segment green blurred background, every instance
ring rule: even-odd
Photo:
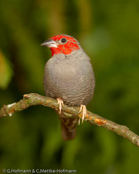
[[[117,123],[128,126],[132,131],[139,135],[139,1],[135,0],[74,0],[1,0],[0,3],[0,107],[20,100],[24,94],[34,92],[44,95],[42,80],[45,62],[51,57],[50,49],[40,46],[42,42],[54,35],[65,33],[74,36],[81,44],[84,49],[91,58],[94,69],[96,80],[96,90],[92,101],[88,106],[88,110],[100,115]],[[47,169],[73,169],[82,174],[86,173],[103,174],[137,174],[139,171],[139,148],[134,145],[125,139],[103,128],[94,126],[85,122],[78,127],[76,140],[64,142],[61,137],[60,123],[54,110],[41,106],[35,106],[21,112],[16,113],[11,117],[4,117],[0,119],[0,174],[3,168],[22,169],[42,168]]]

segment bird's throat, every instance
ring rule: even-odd
[[[58,48],[52,47],[50,48],[52,55],[52,56],[56,54],[59,54],[63,52]]]
[[[58,47],[57,48],[53,47],[50,48],[52,53],[52,57],[54,54],[58,54],[62,53],[66,55],[70,55],[73,51],[75,51],[79,49],[79,46],[77,44],[73,43],[68,44],[68,43],[64,45],[58,45]]]

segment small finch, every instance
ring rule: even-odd
[[[80,111],[82,111],[82,121],[87,111],[86,106],[90,101],[92,99],[95,87],[95,79],[93,69],[90,60],[88,56],[84,51],[77,40],[73,37],[65,34],[61,34],[50,38],[50,39],[41,44],[44,46],[49,47],[52,53],[52,57],[46,62],[43,81],[44,89],[46,96],[54,98],[58,100],[59,106],[59,110],[58,114],[60,119],[62,132],[62,136],[64,140],[69,140],[75,138],[76,134],[76,127],[78,118],[74,115],[69,115],[69,118],[61,109],[62,105],[65,104],[69,106],[80,106]]]

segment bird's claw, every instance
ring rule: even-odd
[[[62,105],[64,105],[63,100],[61,98],[57,98],[58,103],[59,107],[59,114],[61,114]]]
[[[80,117],[78,120],[78,125],[80,125]]]
[[[82,113],[82,123],[83,123],[86,113],[87,115],[87,110],[85,105],[81,105],[80,108],[79,113],[83,112]],[[81,123],[79,122],[78,122],[79,124]]]

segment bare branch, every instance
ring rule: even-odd
[[[58,110],[58,105],[57,100],[34,93],[29,93],[31,94],[26,94],[22,97],[24,98],[18,102],[12,104],[6,105],[3,106],[0,110],[0,117],[7,116],[7,115],[12,116],[13,113],[16,112],[21,111],[28,108],[29,107],[35,105],[41,105],[53,108],[56,110]],[[134,133],[130,130],[126,126],[120,125],[104,118],[103,118],[96,114],[92,113],[88,111],[86,116],[85,117],[85,121],[89,122],[91,124],[103,127],[109,130],[114,132],[119,135],[127,139],[137,146],[139,146],[139,136]],[[79,113],[79,107],[69,107],[65,105],[63,105],[62,109],[64,112],[76,115],[80,118],[82,117],[82,113]]]

